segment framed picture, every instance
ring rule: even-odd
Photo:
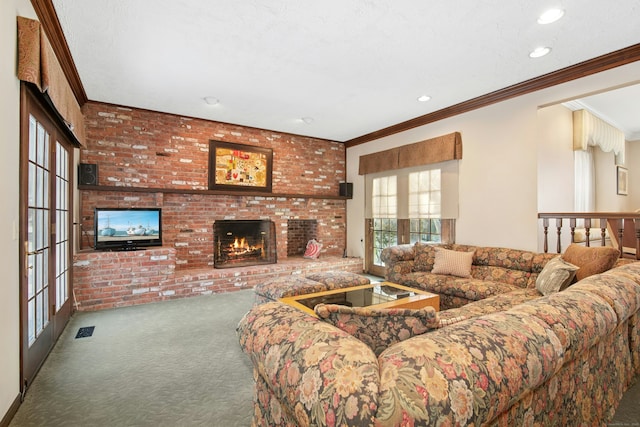
[[[272,149],[264,148],[241,144],[221,142],[211,140],[209,146],[209,190],[247,190],[272,192],[272,166],[273,154]]]
[[[617,165],[617,195],[628,195],[628,169]]]

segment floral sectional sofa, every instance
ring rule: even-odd
[[[512,426],[516,425],[537,426],[602,426],[612,418],[623,394],[634,378],[640,374],[640,262],[633,262],[583,279],[564,290],[544,296],[535,294],[535,288],[521,288],[510,298],[503,293],[457,308],[428,315],[430,329],[391,345],[376,354],[372,348],[346,331],[352,319],[340,316],[332,323],[278,302],[271,302],[253,307],[238,324],[239,343],[253,363],[255,384],[253,426]],[[412,329],[412,322],[405,322],[400,326]],[[391,330],[400,332],[396,323]]]
[[[387,273],[386,279],[392,282],[438,294],[440,294],[440,310],[464,306],[472,302],[516,291],[514,295],[535,295],[536,281],[548,261],[556,258],[558,254],[532,252],[523,250],[495,247],[484,247],[456,244],[433,244],[417,243],[410,245],[399,245],[386,248],[381,252],[381,259],[385,264]],[[584,249],[577,245],[572,245],[566,251],[575,254],[573,258],[579,263],[583,257],[596,264],[600,272],[611,268],[617,260],[619,252],[609,247]],[[458,265],[461,257],[468,263],[464,268],[446,268]],[[438,261],[445,266],[438,269]]]

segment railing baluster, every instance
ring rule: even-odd
[[[636,260],[640,260],[640,220],[635,218],[634,222],[635,226],[636,238]]]
[[[544,253],[548,253],[548,232],[549,222],[548,218],[543,218],[543,224],[544,240],[543,238]]]
[[[601,239],[601,246],[606,246],[606,227],[607,222],[606,218],[602,218],[600,219]]]
[[[561,234],[562,222],[562,218],[557,218],[556,220],[557,234],[557,253],[561,253],[562,246],[561,243]]]
[[[575,243],[575,236],[576,220],[577,222],[576,218],[570,218],[569,223],[570,221],[571,239],[571,243]]]
[[[590,236],[591,220],[590,218],[586,218],[584,219],[585,225],[585,229],[586,243],[585,243],[587,247],[590,247]]]
[[[617,221],[618,231],[618,237],[620,257],[621,259],[623,256],[623,245],[624,225],[624,219],[620,219]]]

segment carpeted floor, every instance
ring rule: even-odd
[[[241,352],[235,332],[236,325],[253,303],[253,290],[243,290],[237,292],[198,297],[90,313],[76,313],[36,378],[10,427],[103,426],[181,426],[241,427],[250,425],[252,410],[252,370],[248,357]],[[626,394],[614,419],[608,426],[640,426],[640,384],[636,384]],[[94,326],[93,336],[75,339],[78,329]]]
[[[241,352],[235,332],[239,320],[253,305],[253,290],[243,290],[232,293],[204,296],[97,312],[75,314],[36,378],[12,422],[10,427],[41,426],[249,426],[252,412],[252,369],[248,357]],[[80,327],[96,326],[92,337],[74,338]]]

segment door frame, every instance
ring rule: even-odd
[[[19,213],[20,217],[19,230],[19,260],[20,364],[20,390],[22,398],[70,319],[73,312],[72,298],[73,292],[73,264],[72,260],[74,236],[73,220],[74,204],[74,181],[73,176],[75,138],[70,138],[68,130],[46,96],[30,84],[21,81],[20,107]],[[26,247],[28,239],[28,225],[27,221],[29,177],[29,118],[32,114],[37,116],[38,121],[46,125],[49,133],[49,163],[50,175],[47,183],[50,203],[48,224],[49,230],[49,240],[48,269],[47,273],[49,288],[47,303],[48,309],[49,323],[30,348],[29,343],[27,294],[28,278],[26,260]],[[68,167],[69,184],[67,229],[69,234],[67,267],[68,283],[68,298],[60,308],[56,308],[56,213],[57,206],[56,193],[56,181],[57,177],[55,152],[58,142],[64,145],[69,154]],[[27,353],[31,353],[35,356],[29,362]]]

